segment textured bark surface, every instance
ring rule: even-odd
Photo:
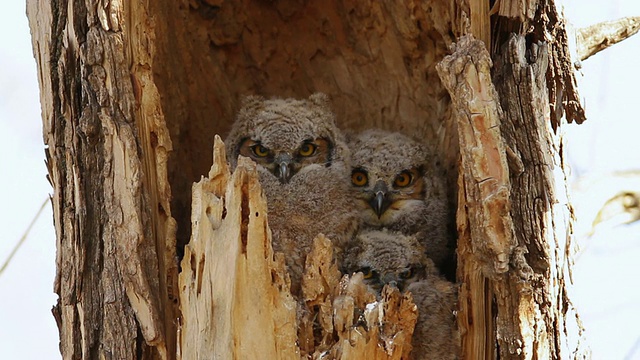
[[[158,93],[152,79],[153,27],[143,6],[124,11],[120,3],[113,2],[106,6],[95,3],[28,1],[27,7],[33,35],[33,45],[40,74],[41,100],[49,177],[53,185],[54,220],[57,239],[57,272],[55,288],[60,297],[54,311],[60,332],[62,354],[65,359],[132,358],[173,358],[175,353],[177,270],[175,258],[175,223],[172,218],[169,203],[171,195],[166,173],[166,156],[172,145],[165,126]]]
[[[504,47],[494,67],[493,82],[490,70],[492,62],[482,43],[469,37],[461,38],[454,48],[453,54],[445,58],[438,66],[443,82],[451,94],[459,131],[461,155],[461,206],[458,213],[459,236],[458,251],[459,260],[458,277],[463,284],[461,292],[459,322],[463,335],[465,358],[554,358],[587,357],[581,345],[582,332],[577,315],[568,298],[570,259],[574,250],[570,241],[570,206],[566,196],[567,192],[560,138],[556,137],[550,121],[546,77],[549,60],[548,46],[534,43],[527,50],[525,38],[514,35]],[[487,338],[488,334],[495,334],[498,345],[497,351],[490,351],[494,337]],[[573,338],[569,338],[559,323],[571,328]]]
[[[300,329],[294,329],[295,312],[280,258],[271,254],[264,202],[249,164],[232,176],[219,160],[210,171],[214,134],[226,135],[243,94],[303,98],[318,90],[330,94],[340,127],[351,131],[374,127],[399,131],[435,144],[448,172],[451,197],[458,200],[460,315],[464,358],[569,358],[582,356],[581,328],[568,296],[571,257],[570,206],[567,201],[559,129],[565,122],[585,120],[577,93],[565,27],[551,0],[511,1],[479,1],[313,1],[209,0],[141,2],[103,1],[98,3],[28,0],[27,5],[39,71],[44,135],[51,178],[58,252],[55,290],[61,296],[54,311],[60,330],[62,355],[69,359],[109,358],[132,359],[196,358],[219,352],[220,356],[277,354],[295,358],[316,353],[337,358],[397,358],[410,350],[411,300],[393,292],[372,308],[357,277],[343,280],[329,262],[331,250],[319,238],[308,268],[304,305],[315,310],[321,326],[313,329],[309,318],[302,317]],[[179,252],[192,237],[182,262],[181,287],[177,289],[176,227]],[[369,309],[369,319],[353,319],[355,308]],[[191,212],[192,183],[209,171],[209,177],[195,186]],[[269,334],[262,343],[255,334]],[[359,327],[362,321],[368,322],[367,331]]]

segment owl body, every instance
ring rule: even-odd
[[[430,259],[426,257],[424,248],[414,236],[407,236],[397,232],[386,230],[365,230],[358,234],[355,240],[346,251],[344,263],[346,273],[362,272],[365,283],[379,298],[384,285],[397,287],[401,291],[410,291],[418,310],[418,318],[412,340],[412,359],[459,359],[460,341],[454,313],[457,305],[457,287],[440,275]]]
[[[350,173],[349,152],[343,137],[334,122],[334,116],[329,108],[327,96],[315,93],[308,100],[282,99],[266,99],[252,95],[246,98],[226,142],[230,165],[234,168],[239,154],[255,160],[261,184],[267,199],[268,220],[272,233],[274,251],[284,253],[291,280],[291,293],[298,294],[306,256],[310,252],[313,239],[321,232],[333,241],[337,256],[341,256],[341,250],[346,242],[352,239],[360,221],[350,196],[349,179]]]
[[[415,235],[425,247],[428,255],[440,269],[446,267],[448,262],[452,262],[455,237],[453,222],[453,211],[447,198],[444,172],[440,169],[429,150],[425,145],[402,134],[378,130],[368,130],[349,138],[349,144],[352,154],[352,182],[357,206],[364,225],[369,228],[378,229],[386,228],[407,235]]]

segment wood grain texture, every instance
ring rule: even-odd
[[[465,201],[471,232],[473,253],[482,261],[485,273],[489,277],[504,273],[508,268],[508,261],[514,245],[513,224],[509,213],[510,207],[509,195],[511,187],[507,162],[506,147],[500,131],[500,107],[498,97],[491,80],[490,70],[492,63],[488,52],[481,41],[465,35],[453,48],[453,54],[444,58],[437,68],[443,83],[451,95],[460,143],[461,159],[460,171],[463,173]]]
[[[497,59],[494,79],[504,113],[501,129],[506,142],[518,159],[511,166],[511,214],[514,220],[517,245],[511,260],[512,269],[505,281],[495,286],[497,304],[520,314],[519,321],[515,323],[508,313],[497,316],[498,326],[503,329],[503,335],[497,338],[510,353],[536,354],[545,358],[587,358],[584,334],[577,312],[570,301],[571,285],[570,275],[572,263],[570,259],[576,250],[572,240],[572,210],[567,196],[568,190],[562,148],[562,137],[556,132],[548,110],[549,81],[545,74],[550,63],[550,48],[544,43],[527,44],[525,37],[513,35],[504,46],[500,55]],[[570,334],[556,326],[558,322],[566,324]]]
[[[150,23],[133,26],[147,16],[143,6],[134,14],[126,13],[120,2],[114,1],[103,7],[96,4],[51,2],[44,5],[34,0],[27,7],[39,71],[44,132],[50,176],[54,189],[54,207],[58,254],[55,290],[60,297],[54,311],[60,331],[62,356],[66,359],[111,358],[175,358],[175,299],[168,294],[176,292],[175,227],[168,204],[170,195],[165,167],[166,155],[171,149],[157,94],[144,70],[153,54],[146,34],[152,33]],[[128,46],[138,44],[134,51]],[[132,71],[131,64],[138,66]]]
[[[544,44],[533,44],[527,49],[525,39],[514,35],[504,47],[501,55],[495,63],[493,80],[489,71],[491,62],[481,42],[467,37],[461,38],[452,55],[444,59],[438,66],[443,82],[450,91],[457,116],[461,151],[461,204],[458,214],[459,244],[459,277],[462,282],[460,321],[466,358],[491,358],[510,359],[582,357],[587,355],[581,349],[582,333],[575,310],[570,303],[556,296],[566,296],[569,285],[565,280],[570,271],[569,257],[573,250],[570,241],[570,213],[562,158],[560,138],[554,136],[549,114],[547,81],[548,47]],[[574,322],[576,333],[570,337],[556,326],[557,322]],[[491,341],[485,337],[495,331],[499,347],[497,353],[487,351]]]
[[[640,31],[640,16],[634,17],[627,17],[616,20],[598,23],[584,28],[577,29],[576,33],[577,51],[577,57],[576,61],[581,61],[586,59],[605,49],[634,35]]]

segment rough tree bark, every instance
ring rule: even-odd
[[[471,0],[417,1],[185,0],[156,2],[27,0],[27,7],[40,81],[44,139],[51,180],[58,253],[55,290],[60,298],[54,310],[61,336],[60,348],[64,359],[184,359],[271,354],[293,359],[311,350],[301,331],[292,328],[291,303],[281,258],[271,252],[263,201],[249,163],[232,176],[218,159],[211,168],[214,135],[227,133],[242,94],[304,98],[317,90],[330,94],[341,128],[357,130],[374,127],[400,131],[438,145],[440,158],[447,166],[451,197],[458,200],[458,279],[461,284],[459,320],[465,359],[583,358],[585,352],[580,324],[568,294],[571,259],[571,207],[566,196],[560,129],[568,122],[585,120],[577,95],[567,33],[552,0],[506,1]],[[308,266],[309,276],[305,300],[320,310],[323,339],[317,353],[343,358],[398,358],[410,351],[411,298],[391,293],[368,316],[368,333],[354,332],[353,308],[368,301],[356,279],[344,279],[326,262],[327,250],[321,236]],[[272,331],[266,341],[248,339],[239,321],[258,309],[252,327]],[[241,242],[224,241],[219,234],[228,234]],[[178,258],[184,255],[178,280]]]

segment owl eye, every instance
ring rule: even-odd
[[[410,279],[414,274],[413,268],[410,268],[403,271],[399,274],[399,277],[404,280]]]
[[[406,187],[410,185],[413,181],[413,175],[408,171],[404,171],[399,174],[396,177],[394,181],[394,186],[402,188],[402,187]]]
[[[300,156],[307,157],[311,156],[315,153],[316,149],[317,148],[315,144],[311,143],[303,143],[298,152]]]
[[[257,145],[253,145],[251,148],[254,154],[259,157],[265,157],[269,155],[269,149],[265,147],[260,144],[255,144]]]
[[[365,267],[360,269],[356,272],[360,272],[363,274],[363,278],[366,279],[370,279],[374,277],[374,273],[376,273],[369,267]]]
[[[368,177],[367,173],[363,170],[355,170],[352,172],[352,176],[351,178],[353,185],[360,187],[365,186],[367,185],[368,181]]]

